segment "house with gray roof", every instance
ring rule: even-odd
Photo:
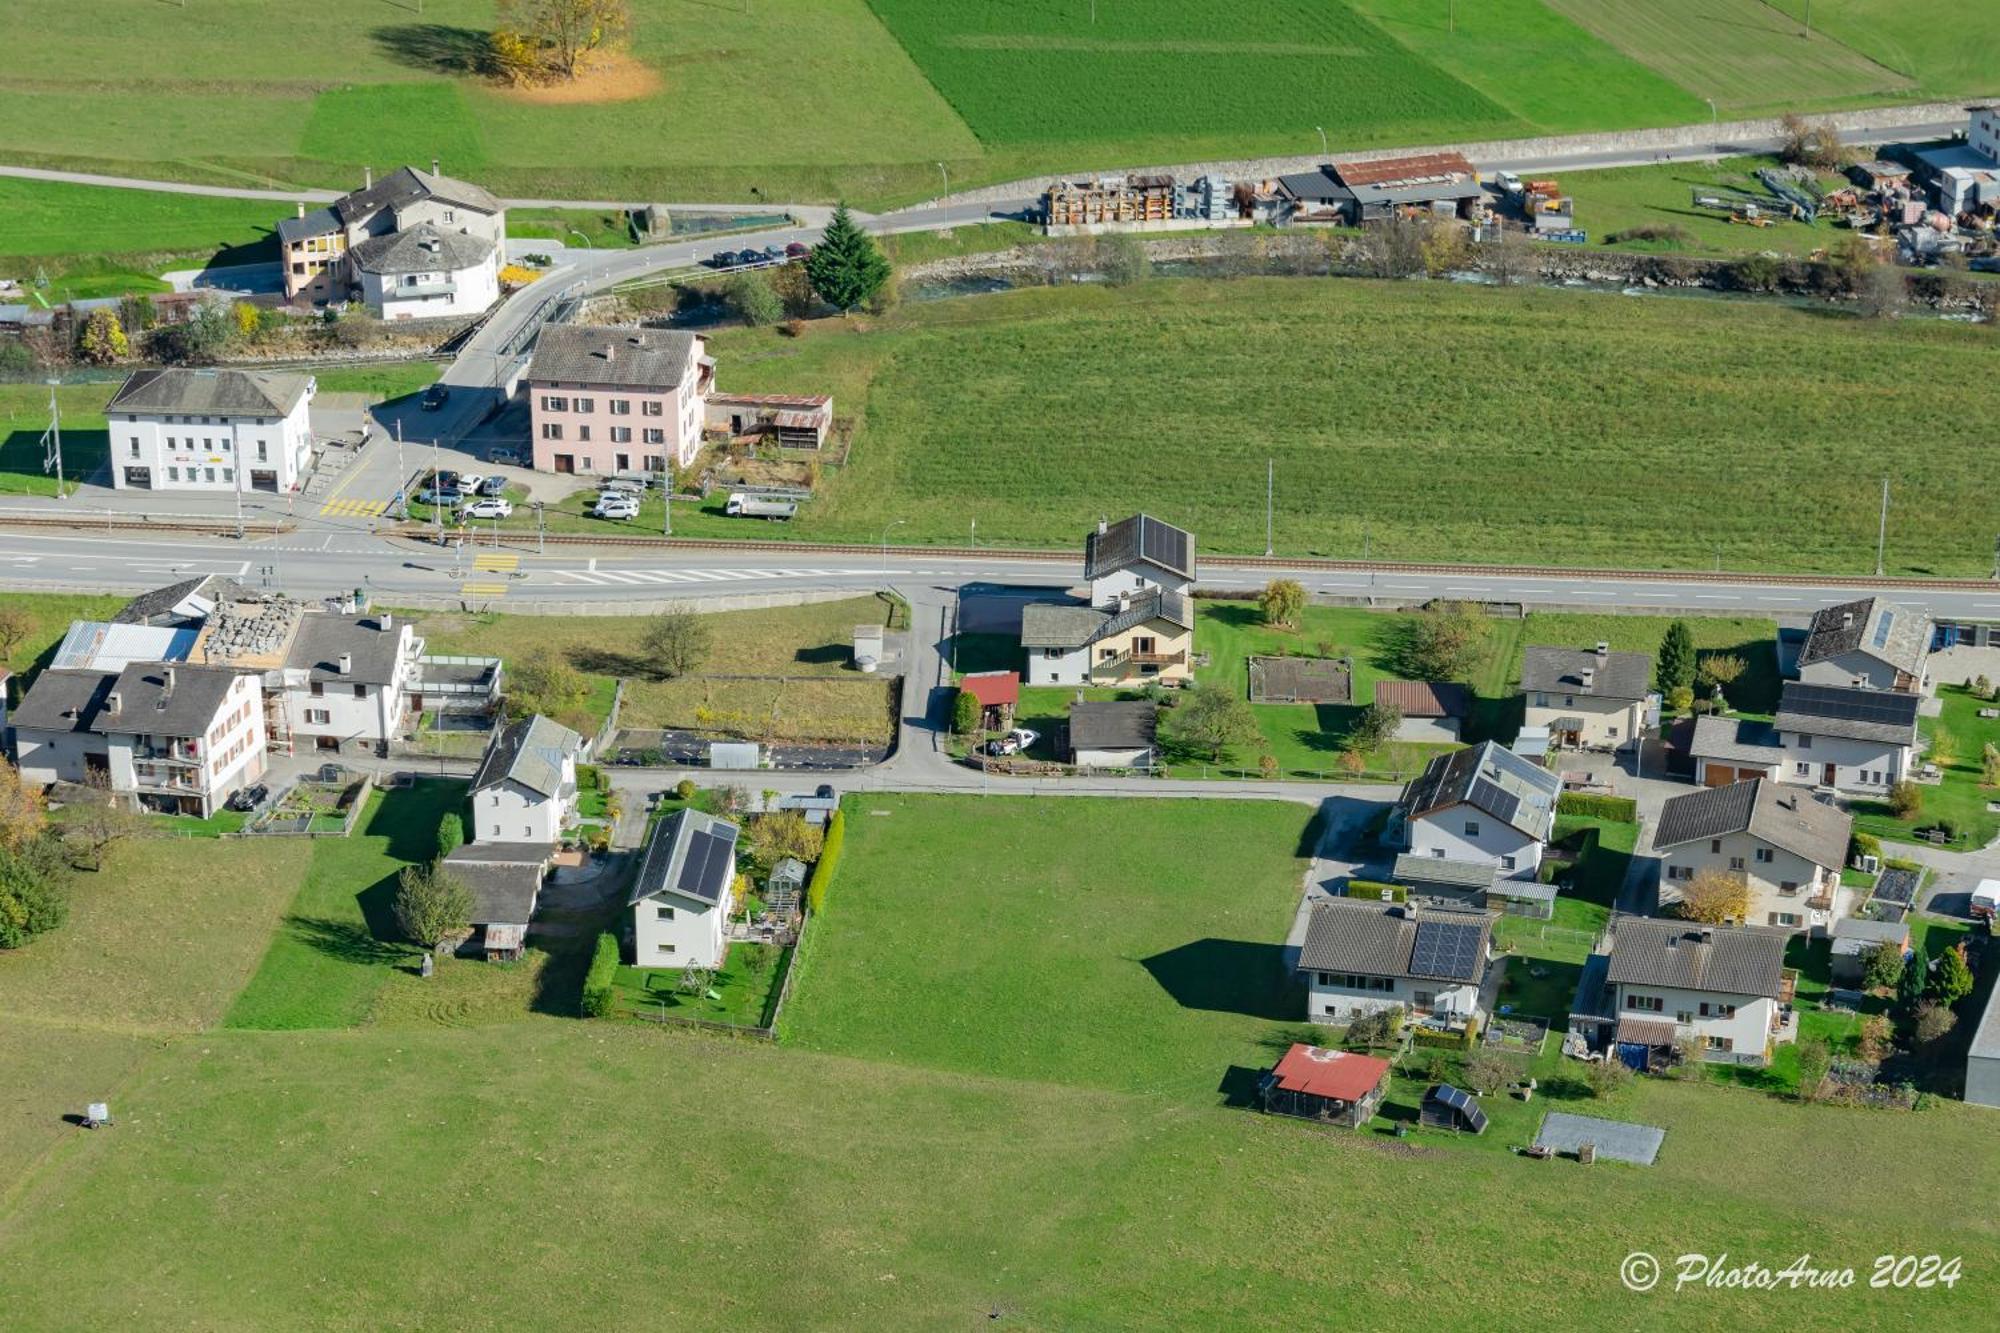
[[[1546,726],[1557,747],[1616,750],[1632,745],[1645,729],[1654,663],[1650,654],[1611,651],[1609,644],[1601,641],[1592,648],[1578,650],[1532,644],[1524,650],[1520,689],[1525,704],[1524,727]]]
[[[291,372],[174,367],[132,371],[105,408],[110,478],[114,489],[189,491],[226,496],[232,492],[288,493],[300,486],[312,460],[309,405],[317,389],[312,376]]]
[[[1071,762],[1081,767],[1112,769],[1152,769],[1157,759],[1157,706],[1148,699],[1106,701],[1081,701],[1071,704],[1068,723],[1068,748]]]
[[[533,466],[554,473],[616,475],[663,472],[670,459],[676,468],[689,465],[700,447],[707,401],[714,389],[715,365],[701,336],[681,331],[551,324],[541,329],[522,383],[529,404]]]
[[[1934,628],[1930,616],[1874,596],[1823,608],[1815,614],[1799,652],[1797,666],[1798,680],[1809,685],[1839,686],[1922,694],[1930,688],[1927,664]]]
[[[1021,638],[1026,654],[1029,685],[1184,683],[1192,678],[1193,600],[1186,592],[1146,587],[1136,592],[1121,592],[1103,607],[1072,603],[1031,603],[1023,608]]]
[[[1641,1070],[1669,1060],[1676,1045],[1691,1040],[1705,1060],[1751,1065],[1767,1065],[1776,1046],[1796,1037],[1796,1019],[1790,1008],[1797,977],[1784,967],[1788,933],[1754,928],[1709,925],[1677,920],[1622,916],[1612,922],[1605,975],[1606,1040],[1615,1046],[1616,1057]]]
[[[1899,780],[1912,775],[1920,739],[1918,720],[1922,697],[1913,692],[1786,681],[1772,722],[1786,757],[1779,777],[1787,783],[1830,789],[1843,794],[1882,795]]]
[[[499,299],[500,245],[483,235],[441,229],[427,222],[410,228],[363,241],[350,252],[350,263],[365,308],[380,319],[396,321],[420,318],[443,318],[481,313]]]
[[[282,661],[267,673],[265,690],[275,696],[274,737],[286,748],[310,747],[327,753],[353,749],[380,754],[410,727],[413,699],[420,681],[423,643],[407,622],[386,611],[356,614],[314,609],[298,616],[296,629],[285,648]]]
[[[1148,590],[1191,591],[1197,576],[1194,537],[1187,531],[1141,512],[1114,523],[1103,521],[1085,539],[1084,575],[1091,587],[1091,604],[1101,606],[1115,603],[1121,595],[1135,595]]]
[[[1436,756],[1405,788],[1390,817],[1386,835],[1415,858],[1442,863],[1433,868],[1441,885],[1457,884],[1472,872],[1448,868],[1447,862],[1486,870],[1485,887],[1500,881],[1535,882],[1544,848],[1552,832],[1561,785],[1560,776],[1489,741]]]
[[[471,784],[472,840],[532,844],[547,851],[575,819],[577,796],[577,764],[584,738],[571,729],[538,714],[514,722],[495,732]]]
[[[473,905],[467,923],[481,931],[476,947],[489,961],[519,958],[544,882],[552,848],[542,843],[485,841],[461,844],[445,857],[445,867],[471,890]]]
[[[1491,956],[1492,914],[1468,911],[1429,911],[1401,904],[1329,899],[1314,904],[1296,968],[1308,991],[1308,1019],[1316,1023],[1343,1024],[1370,1013],[1397,1009],[1443,1026],[1463,1027],[1467,1020],[1486,1016],[1482,990]]]
[[[737,825],[691,808],[678,811],[655,824],[633,883],[629,903],[632,913],[636,966],[675,968],[719,966],[726,955],[729,917],[735,906],[736,853],[740,830]]]
[[[1850,893],[1839,884],[1852,832],[1852,816],[1794,786],[1759,778],[1682,793],[1665,800],[1653,831],[1653,847],[1662,862],[1661,901],[1665,906],[1680,902],[1686,886],[1702,873],[1718,873],[1742,880],[1748,888],[1746,922],[1787,930],[1822,929],[1847,912]]]
[[[1721,786],[1757,778],[1779,779],[1785,766],[1785,754],[1776,730],[1766,721],[1707,713],[1694,719],[1688,753],[1695,764],[1695,782],[1702,786]]]
[[[100,784],[148,809],[207,818],[235,791],[261,777],[267,767],[263,695],[256,674],[228,668],[175,662],[129,662],[114,670],[53,669],[42,672],[10,717],[17,765],[24,780],[33,784]]]
[[[353,254],[373,240],[422,227],[482,239],[498,249],[505,244],[505,207],[489,192],[474,184],[442,175],[440,162],[434,158],[429,172],[405,165],[376,180],[371,169],[365,172],[363,186],[326,206],[310,209],[299,203],[295,216],[277,223],[287,302],[340,303],[357,293],[359,285]]]

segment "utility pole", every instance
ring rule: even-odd
[[[949,195],[949,178],[945,163],[939,160],[938,164],[943,180],[943,195]]]
[[[1886,537],[1886,521],[1889,504],[1889,479],[1885,476],[1882,481],[1882,493],[1880,515],[1878,526],[1878,547],[1875,574],[1877,578],[1884,576],[1884,553]]]
[[[399,415],[395,423],[397,450],[397,464],[399,519],[407,522],[408,514],[407,474],[404,463],[402,419]]]
[[[433,437],[433,456],[432,477],[430,485],[433,496],[433,511],[438,545],[442,546],[444,542],[442,516],[443,503],[440,493],[440,481],[437,437]]]
[[[50,389],[50,403],[51,425],[44,438],[45,445],[52,443],[52,451],[45,453],[44,468],[45,473],[53,465],[58,485],[57,493],[58,499],[65,498],[66,494],[63,472],[61,444],[59,402],[57,390],[60,380],[51,376],[48,381]]]
[[[537,522],[537,556],[545,554],[545,509],[544,502],[538,500],[533,502],[533,506]]]
[[[240,543],[245,537],[245,528],[243,510],[243,503],[242,480],[243,470],[239,465],[235,470],[237,483],[233,491],[235,506],[236,536]]]
[[[1455,34],[1455,0],[1448,0],[1448,32]]]
[[[663,456],[662,490],[663,508],[663,536],[670,537],[672,533],[671,524],[671,508],[673,485],[673,459],[670,454]]]
[[[1274,556],[1273,526],[1274,486],[1274,460],[1267,458],[1267,536],[1266,557]]]

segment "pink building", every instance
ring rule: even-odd
[[[524,382],[530,405],[533,466],[558,473],[611,475],[663,471],[669,457],[678,468],[691,463],[700,445],[706,402],[714,383],[714,362],[705,355],[705,339],[685,332],[555,325],[542,328]]]

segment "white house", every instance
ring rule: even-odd
[[[308,745],[317,750],[335,752],[351,747],[382,754],[388,741],[402,735],[414,688],[419,680],[423,641],[389,612],[355,615],[309,610],[300,616],[281,665],[267,673],[265,690],[273,695],[282,741],[289,747]]]
[[[1934,625],[1928,616],[1877,598],[1866,598],[1825,608],[1815,614],[1797,659],[1797,677],[1805,684],[1923,693],[1929,688],[1927,663]]]
[[[1400,905],[1327,899],[1314,905],[1297,967],[1309,994],[1307,1018],[1318,1023],[1343,1024],[1368,1013],[1396,1009],[1461,1025],[1468,1018],[1485,1016],[1481,990],[1490,957],[1492,915],[1460,911],[1431,912]]]
[[[1662,806],[1652,841],[1662,863],[1662,903],[1678,902],[1678,889],[1707,870],[1743,879],[1749,891],[1745,921],[1792,931],[1829,926],[1837,913],[1841,878],[1852,828],[1851,815],[1812,798],[1797,787],[1757,778],[1724,786],[1703,788],[1671,797]]]
[[[113,489],[185,490],[225,495],[233,491],[290,492],[298,486],[310,464],[312,439],[307,408],[317,388],[313,377],[294,373],[171,368],[133,371],[107,405],[105,412]]]
[[[578,733],[538,714],[511,724],[495,734],[471,783],[472,839],[477,842],[524,843],[551,847],[574,817],[577,791],[576,765],[583,740]]]
[[[492,239],[466,232],[441,230],[427,223],[362,242],[351,251],[350,260],[364,305],[370,313],[389,321],[469,315],[484,311],[499,298],[500,247]]]
[[[684,809],[657,823],[641,862],[630,897],[633,916],[634,962],[638,967],[718,967],[726,954],[729,916],[732,910],[739,826],[692,809]]]
[[[1525,649],[1521,677],[1521,691],[1525,706],[1524,726],[1547,726],[1556,746],[1619,750],[1634,742],[1643,729],[1653,664],[1650,654],[1610,651],[1608,643],[1598,642],[1593,649],[1575,650],[1533,645]]]
[[[1034,602],[1022,608],[1021,642],[1026,654],[1028,685],[1181,683],[1191,679],[1194,614],[1192,599],[1186,592],[1146,588],[1137,592],[1122,592],[1106,607]]]
[[[1185,530],[1142,513],[1111,524],[1101,520],[1095,531],[1086,535],[1084,576],[1090,585],[1091,605],[1102,607],[1117,603],[1121,595],[1130,596],[1152,589],[1178,593],[1191,591],[1197,577],[1193,535]]]
[[[237,670],[172,663],[131,663],[120,670],[56,669],[44,671],[11,716],[17,764],[24,780],[35,784],[99,782],[153,810],[207,817],[233,792],[263,775],[266,764],[263,703],[257,677]]]
[[[407,166],[390,172],[377,182],[369,171],[362,187],[325,206],[310,210],[299,204],[295,217],[281,219],[277,227],[287,302],[345,302],[359,284],[352,256],[373,240],[422,227],[482,239],[499,249],[506,239],[505,209],[492,194],[480,187],[442,175],[439,160],[433,159],[429,173]]]
[[[1439,873],[1456,883],[1455,867],[1483,869],[1485,881],[1535,881],[1544,847],[1552,831],[1561,785],[1560,777],[1490,742],[1436,756],[1405,789],[1390,818],[1389,837],[1400,840],[1414,860],[1436,860]]]
[[[1794,981],[1784,970],[1786,933],[1649,918],[1623,917],[1614,922],[1606,977],[1615,1023],[1616,1056],[1637,1067],[1648,1067],[1657,1053],[1670,1050],[1681,1037],[1693,1037],[1708,1061],[1766,1065],[1777,1042],[1792,1040],[1796,1030],[1782,1010],[1791,998]]]
[[[1910,774],[1919,740],[1918,717],[1922,697],[1915,693],[1846,686],[1811,685],[1791,680],[1784,685],[1773,724],[1785,756],[1780,778],[1788,783],[1829,788],[1842,793],[1880,794]]]

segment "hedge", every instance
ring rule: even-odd
[[[1630,798],[1588,793],[1565,793],[1559,797],[1557,809],[1562,814],[1599,818],[1614,822],[1636,823],[1636,801]]]
[[[602,1017],[610,1014],[613,1004],[613,980],[621,959],[618,938],[610,932],[600,932],[582,990],[581,1008],[586,1017]]]
[[[1465,1049],[1465,1043],[1461,1035],[1420,1026],[1414,1029],[1411,1034],[1412,1043],[1419,1046],[1459,1050]]]
[[[1380,901],[1385,890],[1389,895],[1389,901],[1400,902],[1407,901],[1408,889],[1404,886],[1376,881],[1360,879],[1351,879],[1346,886],[1346,896]]]
[[[807,902],[809,911],[816,915],[823,910],[827,889],[838,864],[844,842],[844,811],[836,810],[829,822],[823,840],[822,847],[807,888]]]

